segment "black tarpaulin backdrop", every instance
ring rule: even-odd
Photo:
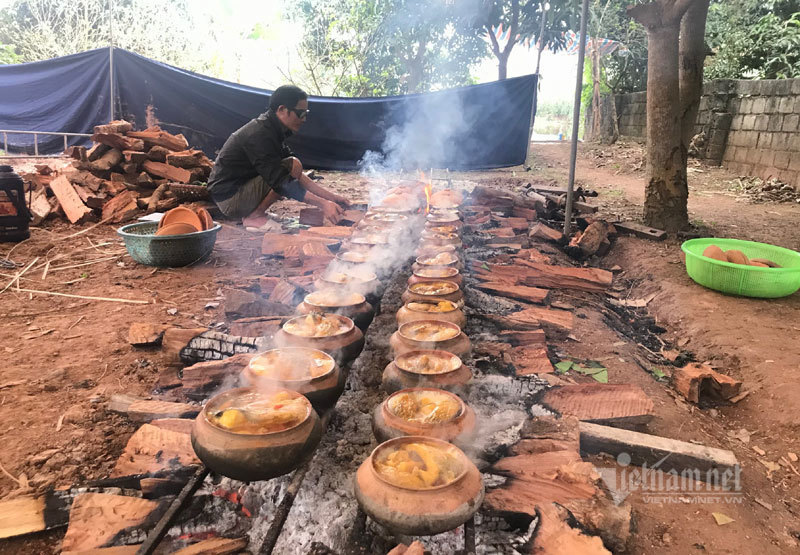
[[[310,97],[310,118],[299,134],[291,139],[291,146],[305,166],[326,169],[356,169],[367,151],[381,153],[368,159],[379,161],[385,169],[443,167],[454,169],[473,169],[509,166],[525,162],[536,79],[533,75],[425,94],[375,98],[348,98]],[[146,127],[146,116],[149,106],[163,129],[184,134],[192,147],[202,148],[212,159],[230,133],[265,110],[271,91],[226,82],[160,63],[121,49],[114,49],[113,59],[116,117],[131,120],[138,130]],[[0,66],[0,129],[85,132],[109,119],[109,50],[100,49],[79,54],[31,64]],[[59,137],[40,144],[40,152],[59,152],[64,142]],[[8,136],[12,147],[30,148],[32,137]]]

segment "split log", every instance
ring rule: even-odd
[[[364,211],[352,209],[347,209],[349,210],[345,210],[338,224],[342,226],[352,226],[359,223],[363,219],[364,215]]]
[[[718,372],[706,364],[691,363],[673,373],[672,379],[674,388],[689,401],[696,404],[700,402],[700,394],[706,394],[713,398],[728,400],[740,393],[742,382]]]
[[[143,169],[153,176],[162,177],[169,180],[187,184],[191,179],[191,173],[187,170],[168,165],[164,163],[148,160],[142,164]]]
[[[85,146],[71,146],[66,149],[64,153],[67,156],[74,159],[86,161],[87,157],[87,150]]]
[[[161,345],[164,334],[168,326],[161,324],[157,324],[136,322],[131,324],[128,333],[128,342],[134,346],[152,346]]]
[[[580,422],[580,438],[581,450],[589,454],[606,453],[615,457],[624,453],[628,456],[632,464],[640,466],[647,465],[650,469],[676,473],[682,475],[686,472],[692,479],[706,481],[711,476],[719,477],[723,472],[732,474],[738,472],[738,461],[734,453],[730,451],[652,435],[648,434],[585,422]]]
[[[141,172],[136,179],[136,185],[145,188],[156,188],[156,184],[150,175],[145,172]]]
[[[230,331],[232,335],[251,337],[264,337],[271,338],[280,329],[281,325],[287,318],[283,316],[268,316],[262,317],[243,318],[235,320],[230,324]]]
[[[628,384],[612,384],[590,383],[555,387],[548,390],[541,396],[540,401],[547,407],[563,415],[574,416],[580,420],[598,423],[633,426],[644,425],[654,417],[654,403],[639,386]]]
[[[547,200],[537,193],[530,192],[525,195],[520,195],[504,190],[493,189],[487,186],[479,185],[472,190],[471,197],[481,204],[488,204],[491,202],[495,202],[499,199],[508,198],[512,199],[511,205],[535,210],[538,215],[545,216],[547,213]]]
[[[579,250],[583,258],[587,258],[596,254],[608,237],[608,229],[605,222],[594,221],[582,232],[578,233],[570,242],[570,246],[575,247]]]
[[[193,364],[198,362],[214,360],[221,360],[239,353],[251,353],[265,350],[271,346],[268,338],[236,336],[209,330],[192,339],[180,352],[180,360],[186,364]]]
[[[302,263],[301,274],[314,274],[327,268],[335,257],[331,256],[315,256],[301,257]],[[304,285],[303,289],[308,289]]]
[[[318,208],[304,208],[300,210],[299,217],[299,223],[303,225],[316,226],[323,226],[325,222],[322,210]]]
[[[512,216],[520,218],[524,218],[527,222],[532,222],[537,220],[537,213],[535,210],[518,206],[514,206],[512,209]]]
[[[512,322],[516,321],[534,323],[541,325],[549,335],[568,334],[572,332],[574,325],[574,316],[572,312],[565,310],[559,310],[532,306],[520,311],[511,313],[507,316]]]
[[[62,543],[62,553],[77,553],[106,546],[121,532],[126,529],[155,521],[168,506],[166,501],[152,501],[139,498],[105,494],[88,493],[78,496],[73,502],[70,513],[70,523]]]
[[[516,299],[537,304],[544,304],[549,296],[549,290],[535,287],[530,287],[518,285],[511,285],[504,283],[488,281],[490,282],[482,283],[476,285],[477,288],[488,292],[513,299]]]
[[[161,200],[164,195],[169,189],[169,185],[165,183],[158,186],[153,193],[149,198],[146,210],[146,214],[151,214],[158,210],[158,204]]]
[[[549,227],[542,223],[538,223],[530,229],[528,236],[532,238],[553,242],[557,242],[561,241],[563,237],[563,233]]]
[[[399,544],[387,553],[387,555],[425,555],[426,551],[424,546],[419,540],[415,540],[409,545],[402,543]]]
[[[501,339],[508,342],[512,345],[519,345],[523,346],[528,345],[535,345],[544,346],[546,343],[546,337],[543,330],[539,329],[540,330],[523,331],[513,330],[505,330],[500,332]]]
[[[499,326],[501,330],[540,330],[540,325],[537,320],[519,319],[513,319],[509,317],[488,313],[486,314],[476,314],[477,317],[491,322]]]
[[[565,417],[557,418],[548,416],[525,421],[520,432],[521,440],[511,448],[511,455],[546,453],[551,451],[566,450],[578,451],[580,447],[580,440],[579,421],[573,417]]]
[[[127,133],[133,129],[133,125],[129,122],[122,120],[114,120],[107,124],[95,126],[93,130],[95,134],[102,133],[118,133],[123,134]]]
[[[143,424],[130,438],[122,454],[117,461],[110,476],[115,477],[152,472],[201,464],[193,450],[190,439],[190,434],[175,431],[150,424]]]
[[[87,151],[86,162],[93,162],[99,159],[111,149],[109,146],[100,143],[96,143]],[[84,160],[81,158],[82,162]]]
[[[134,219],[139,213],[137,201],[138,197],[138,193],[126,189],[115,196],[104,205],[102,211],[102,218],[105,222],[112,223],[122,223]]]
[[[144,142],[139,139],[131,138],[115,133],[95,133],[91,138],[92,141],[107,145],[112,148],[122,151],[144,151]]]
[[[137,164],[141,164],[148,160],[149,160],[148,154],[144,152],[140,151],[132,150],[123,150],[123,155],[126,162],[131,162]]]
[[[74,184],[86,187],[91,191],[95,193],[99,192],[104,185],[104,180],[101,179],[88,172],[73,172],[67,175],[68,179]]]
[[[293,313],[295,305],[289,306],[274,302],[260,295],[246,291],[237,289],[233,289],[226,292],[224,303],[225,313],[228,318],[261,317],[264,316],[285,316]]]
[[[120,149],[112,148],[90,164],[92,170],[104,172],[109,171],[114,167],[121,163],[124,158]]]
[[[113,394],[108,404],[108,411],[124,414],[134,422],[149,422],[153,420],[168,418],[193,418],[200,412],[200,406],[181,403],[164,401],[155,399],[151,400],[142,399],[126,394]]]
[[[107,180],[103,181],[103,187],[105,192],[110,196],[114,197],[120,194],[129,190],[126,183],[121,179],[117,181]],[[121,176],[122,178],[121,174],[117,174]]]
[[[527,219],[523,217],[507,217],[493,216],[492,220],[496,222],[500,225],[500,229],[509,228],[516,232],[527,232],[529,228],[529,223]]]
[[[333,254],[327,246],[318,242],[310,242],[302,245],[300,252],[301,259],[305,260],[312,257],[333,257]]]
[[[161,146],[156,145],[151,148],[148,152],[148,156],[149,160],[164,163],[166,162],[166,158],[171,152],[170,150]]]
[[[533,539],[533,545],[531,553],[537,554],[560,555],[578,554],[587,555],[611,555],[611,552],[606,549],[601,538],[587,535],[567,523],[570,516],[566,508],[552,504],[541,506],[536,514],[539,520]]]
[[[244,552],[249,542],[246,537],[232,539],[219,537],[204,540],[173,552],[172,555],[229,555]]]
[[[185,348],[193,338],[198,336],[207,331],[207,328],[196,328],[192,329],[174,328],[168,328],[164,333],[162,343],[162,350],[167,357],[173,362],[180,362],[180,351]]]
[[[62,175],[53,180],[50,185],[51,191],[58,200],[68,219],[72,224],[76,223],[83,222],[92,212],[81,200],[70,181],[66,177]]]
[[[238,378],[239,374],[246,368],[253,356],[252,354],[243,353],[235,355],[225,359],[197,363],[183,368],[182,379],[184,392],[190,395],[195,394],[203,395],[218,387],[227,379]]]
[[[517,376],[526,376],[540,374],[550,374],[555,371],[548,356],[546,347],[532,346],[519,346],[511,349],[510,354],[511,362],[514,367]]]
[[[172,151],[185,151],[188,147],[188,143],[183,134],[173,135],[162,130],[158,127],[149,128],[144,131],[132,131],[127,133],[127,137],[131,137],[141,139],[148,144],[162,147]]]
[[[177,152],[171,152],[166,155],[166,163],[173,166],[186,169],[196,168],[202,166],[212,167],[213,163],[202,151],[191,149]]]
[[[277,283],[281,281],[281,278],[273,276],[259,276],[259,289],[262,296],[268,296],[274,289],[276,287]]]
[[[613,278],[613,272],[596,268],[579,268],[549,265],[521,260],[520,264],[525,266],[525,277],[524,284],[532,286],[572,289],[593,292],[603,292],[611,285]]]
[[[31,194],[31,202],[29,208],[32,216],[31,225],[36,226],[42,223],[51,213],[52,209],[47,199],[46,192],[42,189],[36,189]]]
[[[157,212],[163,213],[175,208],[179,205],[179,200],[175,197],[161,199],[156,202],[154,211]],[[150,205],[151,197],[141,197],[137,199],[137,204],[140,209],[147,211]]]
[[[308,293],[315,289],[315,279],[314,275],[301,275],[303,276],[288,277],[287,281],[302,290],[303,292]],[[310,268],[304,267],[304,271],[308,271]]]
[[[302,300],[303,294],[295,285],[285,280],[281,280],[275,287],[268,298],[269,302],[291,306],[295,306]]]

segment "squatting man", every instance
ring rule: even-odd
[[[321,209],[325,220],[333,224],[337,223],[342,216],[343,208],[349,206],[348,200],[321,187],[303,173],[303,165],[284,142],[287,138],[300,130],[309,115],[308,96],[301,88],[291,85],[285,85],[276,89],[271,96],[268,110],[233,133],[226,141],[220,151],[209,179],[208,188],[213,200],[224,215],[232,219],[241,219],[244,226],[250,230],[258,231],[268,225],[266,210],[280,198],[287,197],[313,205]]]

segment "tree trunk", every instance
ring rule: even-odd
[[[508,55],[504,52],[498,56],[498,80],[503,80],[507,78],[507,71]]]
[[[685,152],[682,148],[679,110],[680,106],[678,94],[679,88],[678,53],[679,23],[648,29],[648,53],[647,104],[647,150],[646,191],[644,209],[644,220],[646,225],[672,232],[688,227],[688,190]]]
[[[709,6],[709,0],[699,0],[691,5],[681,20],[679,54],[680,63],[679,72],[681,115],[681,139],[684,150],[688,150],[689,145],[694,134],[695,123],[702,93],[704,60],[706,56],[706,51],[704,39],[706,23]]]

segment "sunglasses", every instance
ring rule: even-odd
[[[307,115],[309,114],[309,110],[307,109],[289,109],[290,112],[294,112],[297,117],[301,119],[306,119]]]

